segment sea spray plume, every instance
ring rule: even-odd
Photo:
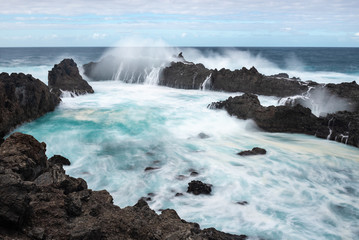
[[[326,88],[321,87],[311,88],[306,95],[302,96],[297,96],[285,99],[285,105],[289,105],[294,106],[299,104],[310,109],[314,115],[318,117],[321,116],[326,116],[327,114],[334,113],[340,111],[354,111],[353,106],[349,105],[349,103],[343,98],[341,98],[329,92]]]
[[[90,63],[84,65],[84,73],[93,80],[116,80],[128,83],[138,83],[157,84],[157,83],[161,69],[171,62],[179,51],[174,48],[169,47],[166,43],[160,40],[140,39],[130,38],[119,42],[116,46],[105,52],[98,63]]]
[[[250,68],[253,66],[261,72],[265,74],[275,74],[284,70],[279,70],[279,67],[274,63],[263,57],[260,53],[254,54],[247,50],[248,51],[239,50],[234,48],[224,49],[203,49],[187,48],[183,50],[184,55],[188,61],[198,63],[202,63],[206,68],[213,69],[219,69],[224,68],[232,70],[239,69],[243,67]]]

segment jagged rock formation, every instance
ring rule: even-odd
[[[344,112],[340,112],[322,117],[318,118],[311,113],[311,110],[300,105],[292,106],[273,106],[265,107],[261,106],[257,96],[252,94],[245,94],[241,96],[231,97],[224,101],[217,102],[210,105],[210,108],[217,109],[224,109],[231,115],[233,115],[241,119],[253,119],[259,127],[266,131],[273,132],[302,133],[312,135],[319,137],[346,143],[354,146],[359,147],[359,113]]]
[[[31,75],[26,75],[22,73],[13,73],[10,75],[7,73],[0,73],[0,80],[0,138],[3,137],[19,124],[36,119],[41,116],[50,111],[53,111],[60,101],[60,99],[50,92],[49,88],[41,81],[32,77]]]
[[[54,92],[57,96],[61,96],[61,91],[70,91],[76,95],[80,95],[88,93],[94,93],[94,91],[90,85],[82,78],[80,74],[76,64],[73,59],[63,59],[59,64],[55,64],[51,71],[49,71],[48,76],[48,84],[52,92]]]
[[[200,89],[207,77],[210,77],[211,71],[206,68],[203,64],[197,64],[181,62],[172,62],[170,66],[163,69],[159,79],[159,85],[176,88],[187,89]]]
[[[55,156],[48,161],[45,154],[46,144],[40,143],[32,136],[14,132],[0,147],[0,239],[144,239],[216,239],[220,240],[231,239],[246,239],[245,235],[240,236],[223,233],[212,228],[201,230],[198,224],[187,222],[181,219],[174,210],[166,209],[159,216],[150,208],[144,200],[139,200],[135,206],[122,209],[114,205],[111,195],[106,191],[93,191],[87,188],[87,183],[83,179],[67,176],[62,166],[69,163],[67,159],[60,156]]]

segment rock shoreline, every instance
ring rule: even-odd
[[[2,138],[18,125],[35,119],[42,116],[48,112],[53,111],[60,102],[60,98],[51,92],[47,85],[38,79],[34,78],[30,74],[26,75],[22,73],[13,73],[9,75],[8,73],[0,73],[0,80],[0,138]]]
[[[247,239],[245,235],[234,235],[221,232],[211,228],[201,230],[199,224],[187,222],[180,218],[174,210],[169,209],[165,210],[159,215],[149,208],[148,204],[142,199],[132,207],[121,208],[113,204],[112,196],[106,190],[94,191],[88,188],[86,182],[80,178],[74,178],[66,175],[63,165],[69,163],[67,159],[57,155],[48,160],[45,154],[47,144],[38,142],[34,137],[20,133],[14,133],[5,140],[0,146],[0,239],[193,239],[198,240],[207,239],[230,240],[238,240]]]

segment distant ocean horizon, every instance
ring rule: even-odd
[[[319,82],[346,82],[359,80],[359,48],[347,47],[164,47],[176,54],[182,52],[186,60],[196,63],[202,63],[208,68],[218,68],[241,69],[243,66],[249,68],[253,66],[257,68],[261,73],[268,75],[282,72],[286,72],[290,75],[297,77],[304,81],[311,80]],[[44,81],[47,76],[42,76],[38,73],[40,69],[52,67],[53,65],[58,63],[64,58],[73,58],[79,66],[92,61],[97,61],[107,52],[111,51],[112,47],[14,47],[8,48],[0,47],[0,72],[25,72],[34,75]],[[34,67],[33,72],[31,72],[31,67]]]

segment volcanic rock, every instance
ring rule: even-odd
[[[188,182],[188,187],[187,192],[189,193],[193,193],[195,195],[203,194],[208,195],[211,193],[212,189],[212,185],[211,184],[207,184],[200,181],[194,180],[189,183]]]
[[[76,64],[73,59],[63,59],[59,64],[55,64],[51,71],[49,71],[48,76],[48,84],[52,92],[53,92],[59,96],[61,95],[61,91],[69,91],[77,95],[81,95],[89,93],[94,93],[94,91],[90,85],[82,78],[80,74]]]
[[[256,68],[253,67],[249,70],[244,67],[242,69],[233,71],[228,69],[214,70],[207,69],[203,64],[196,64],[189,62],[177,61],[179,62],[173,62],[162,70],[159,81],[159,85],[162,85],[175,88],[190,89],[202,89],[207,79],[210,83],[206,83],[206,89],[218,91],[235,92],[244,92],[264,95],[284,97],[302,94],[308,90],[308,84],[293,78],[289,78],[288,74],[282,73],[277,75],[267,76],[259,73]]]
[[[14,133],[6,139],[0,147],[0,239],[17,239],[21,240],[30,239],[199,239],[247,239],[244,235],[237,236],[220,232],[212,228],[201,230],[197,223],[189,223],[181,219],[174,210],[165,210],[158,216],[148,205],[144,200],[139,200],[135,206],[122,209],[114,205],[111,195],[106,191],[93,191],[87,188],[86,182],[82,179],[76,179],[66,175],[61,163],[60,157],[55,157],[50,164],[45,154],[46,144],[40,143],[32,136],[20,133]]]
[[[256,147],[255,146],[252,150],[248,150],[239,152],[238,155],[243,156],[259,155],[263,155],[266,154],[266,150],[262,148]]]
[[[187,62],[183,62],[172,62],[170,66],[163,69],[160,76],[159,81],[159,85],[175,88],[188,89],[200,89],[204,81],[211,75],[211,71],[202,64],[196,64]]]
[[[49,88],[41,81],[32,77],[31,75],[26,75],[22,73],[13,73],[10,75],[7,73],[0,73],[0,80],[0,138],[3,137],[19,124],[36,119],[46,113],[54,110],[61,100],[56,96],[50,92]]]
[[[292,106],[273,106],[265,107],[261,106],[257,96],[252,94],[243,94],[242,96],[230,97],[227,100],[213,103],[209,105],[210,108],[215,109],[225,109],[229,114],[237,117],[240,119],[253,119],[259,127],[266,131],[271,132],[301,133],[305,134],[314,135],[321,138],[327,138],[330,140],[334,140],[358,147],[359,147],[359,124],[358,126],[359,116],[358,112],[339,112],[318,118],[311,113],[311,110],[300,105]]]
[[[220,91],[233,92],[243,92],[263,95],[283,97],[288,96],[298,95],[306,92],[308,88],[305,83],[295,80],[287,78],[283,78],[283,73],[279,76],[272,76],[268,77],[259,73],[256,68],[253,67],[249,70],[244,67],[240,70],[236,70],[232,71],[228,69],[214,70],[212,74],[212,90]]]

